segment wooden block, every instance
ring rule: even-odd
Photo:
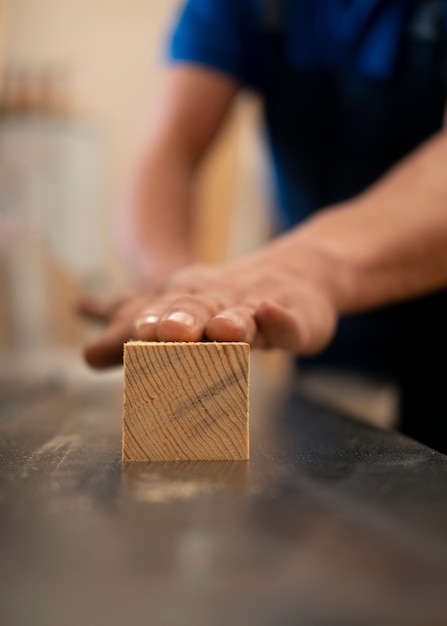
[[[247,460],[249,455],[248,424],[248,401],[249,345],[244,343],[204,343],[148,342],[132,341],[124,345],[124,400],[122,461],[237,460]]]

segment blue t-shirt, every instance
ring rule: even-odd
[[[409,0],[293,0],[285,3],[283,19],[286,24],[286,46],[290,61],[300,68],[322,69],[347,68],[378,77],[388,76],[392,71],[395,61],[402,29],[412,4]],[[268,3],[263,0],[189,0],[184,7],[173,34],[170,52],[173,59],[199,63],[232,75],[247,85],[257,88],[262,87],[262,77],[265,72],[265,28],[268,18]]]

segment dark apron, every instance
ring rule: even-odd
[[[441,128],[445,103],[445,52],[444,29],[435,24],[428,36],[418,36],[418,23],[412,23],[412,34],[406,33],[401,43],[395,75],[390,79],[377,79],[347,71],[306,71],[291,66],[284,49],[287,3],[275,1],[268,4],[271,70],[265,92],[265,116],[270,146],[283,178],[279,191],[281,203],[289,208],[285,218],[286,226],[291,227],[321,208],[350,198],[361,192],[412,150]],[[329,348],[315,358],[300,359],[300,367],[330,365],[393,378],[400,385],[402,393],[402,427],[408,433],[438,448],[442,438],[447,452],[447,290],[429,296],[364,314],[342,317],[336,336]],[[428,415],[427,408],[430,397],[438,408]]]

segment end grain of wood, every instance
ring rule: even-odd
[[[132,341],[124,345],[124,382],[123,446],[122,453],[123,461],[246,460],[249,456],[248,412],[249,364],[250,346],[245,343],[204,343],[150,342]]]

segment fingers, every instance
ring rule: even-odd
[[[153,308],[138,319],[135,325],[135,336],[139,339],[149,341],[199,341],[205,339],[216,341],[241,341],[262,347],[276,347],[298,352],[303,348],[298,319],[284,308],[272,302],[264,302],[258,306],[240,305],[219,310],[198,300],[190,298],[186,300],[179,300],[165,310]]]
[[[190,297],[177,300],[165,309],[161,307],[153,307],[138,318],[135,324],[135,336],[139,339],[149,341],[199,341],[203,339],[208,339],[216,341],[241,341],[252,343],[256,335],[256,324],[254,318],[254,307],[246,306],[237,306],[225,308],[220,304],[217,298],[208,297],[196,298]]]
[[[84,357],[88,364],[96,368],[103,368],[122,364],[123,358],[123,344],[130,339],[132,335],[132,329],[129,320],[125,320],[121,319],[111,323],[107,329],[97,341],[87,345],[84,349]]]
[[[255,318],[262,341],[263,347],[271,347],[283,349],[296,353],[300,353],[303,347],[303,343],[298,318],[283,307],[271,301],[265,301],[258,306],[255,313]]]
[[[186,296],[188,297],[177,298],[168,305],[168,301],[160,301],[138,317],[135,323],[135,334],[138,339],[149,341],[199,341],[205,337],[205,329],[208,322],[216,313],[220,306],[218,299],[211,296],[196,297]]]
[[[287,308],[273,301],[263,301],[256,309],[255,318],[262,343],[258,344],[264,347],[273,347],[282,349],[305,356],[316,354],[326,347],[334,336],[337,320],[334,310],[326,299],[316,297],[310,306],[309,301],[302,300],[293,306]]]
[[[157,327],[161,317],[161,314],[152,310],[146,310],[136,317],[134,324],[134,334],[136,339],[144,341],[157,341]]]
[[[304,346],[298,320],[293,314],[274,302],[264,302],[258,306],[241,305],[219,310],[216,304],[207,303],[193,298],[181,298],[165,309],[160,308],[146,312],[139,316],[133,328],[130,319],[121,319],[113,322],[98,341],[87,346],[84,353],[86,360],[93,367],[102,368],[122,363],[123,344],[133,336],[137,339],[149,341],[199,341],[205,339],[216,341],[243,341],[259,347],[275,347],[298,353],[302,352]]]
[[[85,295],[80,298],[77,307],[78,312],[85,317],[100,322],[107,322],[116,310],[120,307],[124,300],[125,299],[116,299],[111,301],[105,302],[87,295]]]
[[[128,300],[107,318],[108,328],[98,341],[85,348],[85,358],[93,367],[103,367],[122,363],[123,343],[132,338],[150,341],[192,342],[205,340],[220,341],[242,341],[261,348],[275,347],[303,355],[314,354],[326,346],[334,335],[337,319],[335,309],[324,293],[304,281],[279,270],[274,275],[283,278],[272,280],[272,271],[269,265],[262,280],[262,269],[250,262],[246,267],[217,275],[194,268],[173,279],[170,285],[156,295],[146,292]],[[90,311],[96,307],[88,306]]]
[[[182,309],[180,305],[173,310],[163,314],[152,311],[146,312],[143,316],[138,318],[135,323],[135,335],[137,339],[148,341],[165,341],[190,342],[199,341],[204,338],[204,332],[207,316],[201,314],[201,312]]]
[[[257,328],[254,316],[255,308],[250,306],[236,306],[222,311],[209,320],[206,327],[206,334],[207,338],[217,341],[237,341],[253,343],[257,334]]]

